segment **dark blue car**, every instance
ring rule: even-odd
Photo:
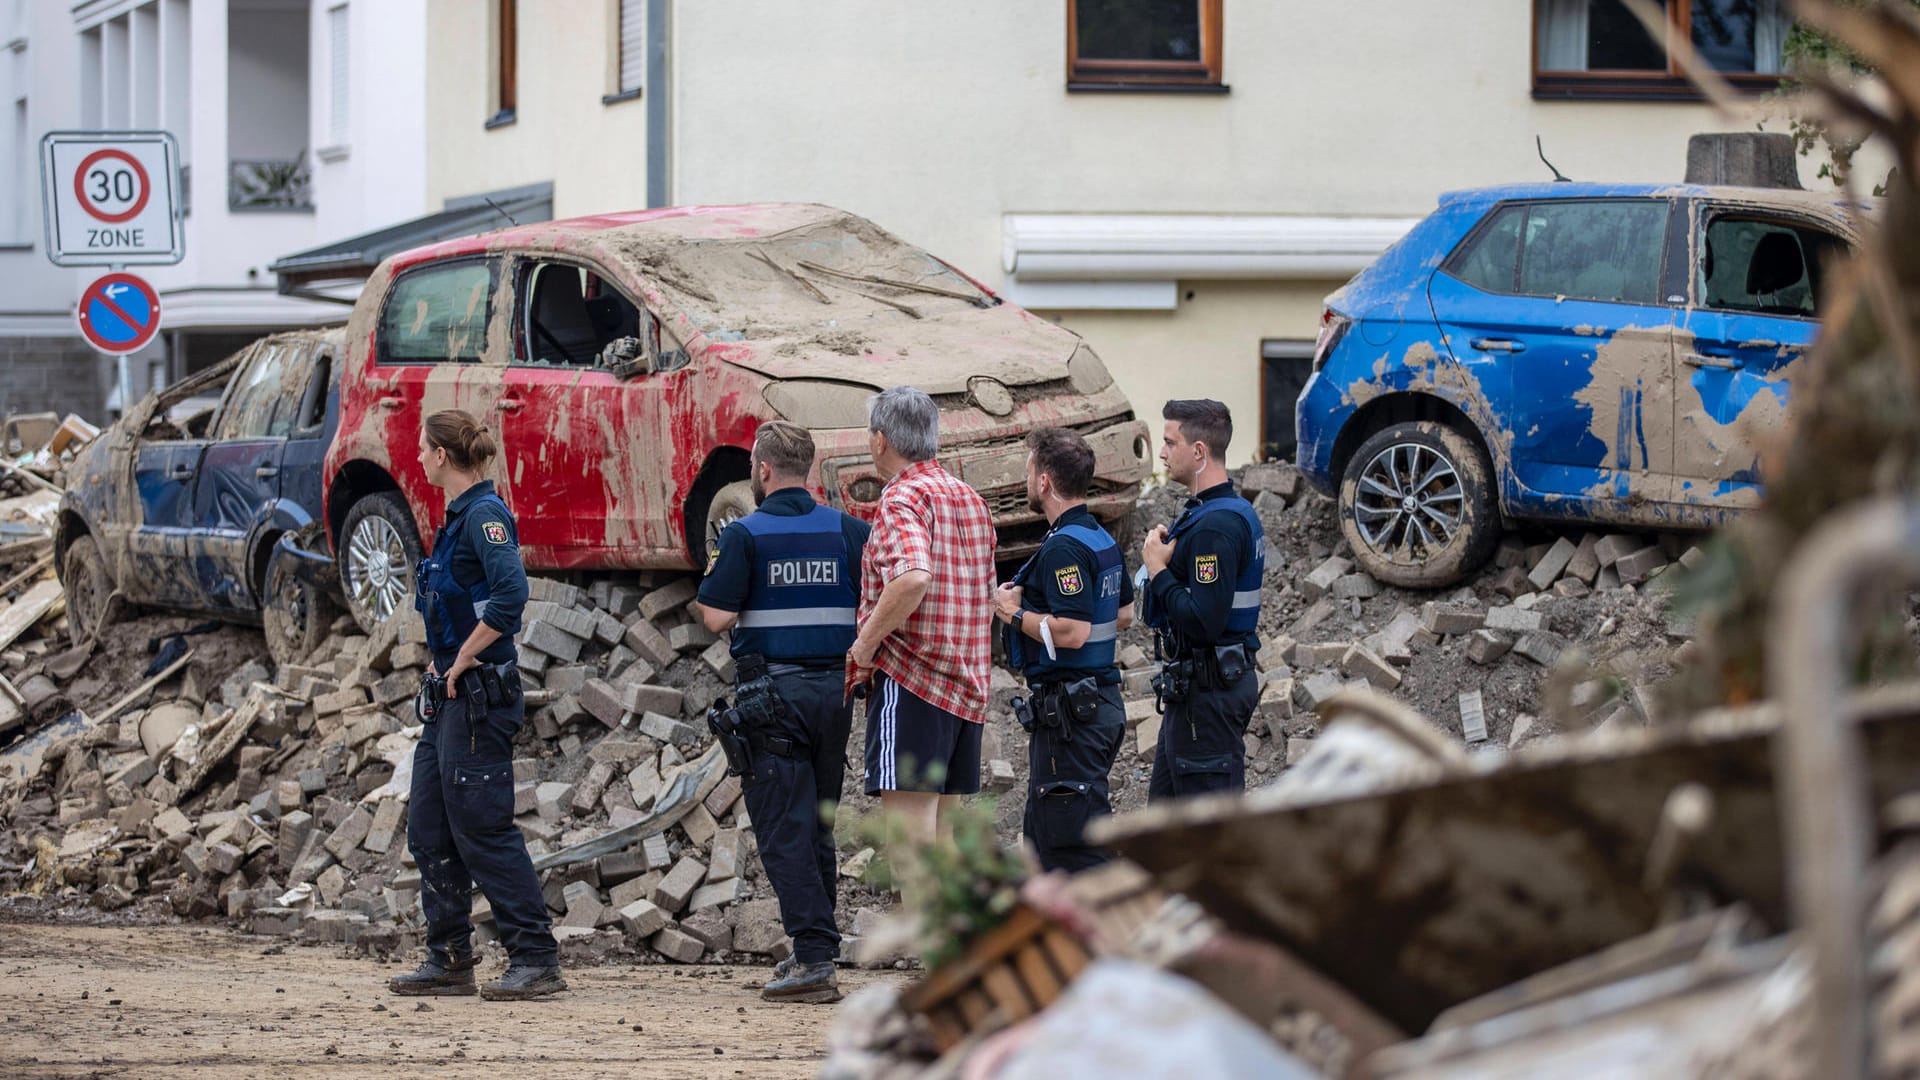
[[[300,656],[323,635],[337,608],[328,562],[303,553],[302,537],[322,547],[320,466],[338,422],[337,363],[345,333],[337,330],[291,332],[264,338],[219,364],[148,397],[99,437],[72,463],[56,529],[56,562],[77,640],[84,640],[123,603],[265,623],[269,647],[282,662]]]
[[[1817,334],[1825,272],[1860,238],[1862,208],[1831,196],[1784,190],[1561,183],[1469,190],[1443,196],[1438,209],[1328,300],[1310,379],[1296,405],[1297,464],[1314,485],[1338,498],[1342,529],[1362,565],[1379,580],[1410,587],[1438,587],[1456,580],[1488,558],[1507,519],[1544,519],[1663,528],[1707,528],[1758,502],[1763,444],[1784,423],[1794,371]]]

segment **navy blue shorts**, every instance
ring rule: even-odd
[[[983,724],[969,721],[921,699],[883,673],[876,673],[866,707],[865,744],[865,792],[872,796],[884,791],[908,791],[955,795],[979,792]]]

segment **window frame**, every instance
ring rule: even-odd
[[[207,442],[217,444],[285,439],[285,434],[276,435],[271,433],[285,395],[284,388],[261,389],[271,395],[272,406],[265,410],[264,430],[256,433],[234,432],[230,426],[238,422],[242,400],[250,391],[264,387],[264,383],[245,386],[248,379],[262,366],[278,363],[289,367],[298,366],[304,359],[302,343],[270,340],[261,343],[232,376],[227,392],[216,415],[207,427]]]
[[[1856,243],[1841,232],[1814,218],[1795,214],[1790,210],[1720,202],[1704,199],[1698,201],[1697,224],[1691,225],[1688,237],[1687,282],[1688,306],[1695,310],[1727,316],[1793,319],[1817,323],[1822,317],[1819,294],[1814,294],[1815,310],[1812,314],[1795,314],[1719,306],[1708,303],[1704,281],[1699,273],[1704,267],[1707,231],[1717,219],[1728,217],[1791,229],[1796,232],[1811,230],[1828,235],[1840,243],[1850,252],[1857,249]],[[1813,262],[1806,252],[1804,239],[1797,236],[1809,278],[1815,273]]]
[[[483,126],[489,130],[514,123],[517,117],[517,0],[494,0],[492,21],[493,43],[492,99],[496,108],[494,113]]]
[[[1677,309],[1690,303],[1691,290],[1675,290],[1676,271],[1691,280],[1691,256],[1676,259],[1676,235],[1684,237],[1689,215],[1681,212],[1680,200],[1670,197],[1613,195],[1608,196],[1557,198],[1523,198],[1502,200],[1489,207],[1471,230],[1456,244],[1436,270],[1473,289],[1488,295],[1517,299],[1554,301],[1555,296],[1521,291],[1519,287],[1519,267],[1525,251],[1524,221],[1521,239],[1515,250],[1515,273],[1512,291],[1489,290],[1463,277],[1456,271],[1457,265],[1503,213],[1510,208],[1552,205],[1609,203],[1665,205],[1667,217],[1662,229],[1661,265],[1656,282],[1656,300],[1649,302],[1568,296],[1568,301]],[[1685,253],[1689,250],[1684,244],[1678,250]]]
[[[1078,24],[1078,0],[1066,0],[1066,87],[1069,91],[1176,92],[1226,93],[1230,88],[1224,83],[1223,44],[1223,0],[1196,0],[1200,21],[1201,59],[1197,61],[1177,61],[1081,59],[1079,55]]]
[[[1532,97],[1542,100],[1601,100],[1702,101],[1706,98],[1682,71],[1672,48],[1662,42],[1668,63],[1665,71],[1608,70],[1588,71],[1543,70],[1540,65],[1541,0],[1532,0],[1530,22],[1530,64]],[[1718,72],[1721,78],[1737,91],[1756,96],[1780,88],[1786,74]],[[1681,34],[1690,42],[1693,0],[1668,0],[1668,35]]]
[[[493,322],[497,314],[501,277],[500,259],[493,256],[474,254],[434,260],[410,266],[396,273],[385,289],[375,323],[375,348],[374,363],[376,367],[427,367],[445,364],[485,364],[487,351],[495,344],[491,337]],[[470,359],[440,358],[436,359],[396,358],[391,353],[390,337],[385,331],[388,313],[397,294],[399,284],[409,276],[447,269],[468,263],[478,263],[486,267],[489,279],[485,315],[480,323],[484,337],[475,356]]]

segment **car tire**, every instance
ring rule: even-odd
[[[276,549],[267,566],[261,593],[262,625],[269,653],[278,665],[300,663],[327,636],[336,613],[336,605],[326,589],[302,577],[299,572],[299,557]]]
[[[1476,441],[1448,425],[1428,420],[1394,424],[1370,436],[1348,459],[1339,486],[1338,503],[1340,526],[1361,568],[1379,581],[1400,587],[1430,589],[1451,585],[1484,563],[1494,550],[1502,530],[1491,463]]]
[[[721,487],[714,495],[707,508],[703,540],[717,536],[719,531],[726,525],[755,511],[757,507],[749,480],[739,480]],[[704,568],[704,556],[701,563]]]
[[[87,534],[75,539],[68,547],[62,559],[60,578],[66,599],[70,640],[77,647],[96,638],[98,633],[113,622],[124,605],[95,539]]]
[[[410,509],[397,492],[385,491],[364,496],[349,509],[340,533],[338,566],[349,611],[364,633],[371,633],[402,607],[411,603],[416,569],[424,555]]]

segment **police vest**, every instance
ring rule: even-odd
[[[1044,643],[1030,638],[1015,625],[1006,626],[1009,666],[1020,671],[1030,680],[1066,675],[1079,676],[1114,668],[1123,570],[1123,556],[1116,541],[1103,529],[1078,523],[1057,528],[1052,536],[1067,537],[1084,544],[1093,554],[1095,564],[1090,580],[1081,583],[1081,587],[1096,589],[1090,633],[1080,648],[1057,648],[1055,658],[1048,658]],[[1030,576],[1040,557],[1037,552],[1014,578],[1022,587],[1034,587]]]
[[[1209,499],[1186,511],[1168,531],[1169,540],[1175,542],[1192,531],[1203,518],[1213,513],[1234,513],[1245,522],[1249,530],[1250,556],[1237,570],[1233,581],[1234,593],[1230,615],[1224,632],[1228,635],[1255,633],[1258,628],[1264,572],[1265,543],[1263,526],[1251,503],[1237,496]],[[1208,568],[1197,568],[1177,555],[1170,569],[1177,581],[1185,583],[1212,584],[1214,579],[1205,577]],[[1158,605],[1148,605],[1146,622],[1155,629],[1165,629],[1169,624],[1166,613],[1157,609]],[[1212,572],[1218,575],[1222,568],[1215,567]]]
[[[498,494],[483,495],[446,522],[435,535],[431,556],[423,559],[416,577],[416,610],[421,613],[426,626],[429,649],[438,657],[458,652],[483,616],[491,591],[484,574],[471,584],[458,583],[452,569],[456,547],[465,542],[464,529],[454,532],[461,521],[484,506],[497,509],[517,545],[517,524]],[[492,663],[512,659],[512,641],[503,641],[487,648],[480,657]]]
[[[821,504],[804,515],[784,516],[758,511],[737,522],[752,537],[753,563],[749,593],[732,634],[731,650],[736,656],[759,653],[771,661],[786,662],[844,658],[854,642],[858,593],[841,512]]]

